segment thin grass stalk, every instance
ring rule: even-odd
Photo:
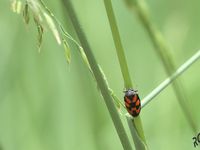
[[[132,148],[127,135],[124,128],[118,113],[111,96],[110,93],[110,92],[104,80],[100,70],[98,66],[95,58],[90,47],[85,35],[79,23],[77,16],[75,12],[72,4],[70,0],[62,0],[65,10],[67,11],[72,23],[78,37],[85,53],[87,57],[97,83],[105,102],[117,132],[121,142],[124,149],[125,150],[132,150]]]
[[[142,109],[145,106],[151,101],[162,91],[168,86],[171,85],[172,82],[183,73],[194,63],[200,58],[200,50],[198,50],[194,55],[178,68],[171,76],[166,79],[158,86],[147,95],[141,102]]]
[[[131,79],[128,68],[127,62],[125,56],[124,50],[122,44],[119,32],[115,17],[112,6],[111,0],[104,0],[104,4],[106,9],[107,15],[109,22],[112,34],[112,35],[114,42],[118,59],[120,66],[122,75],[124,80],[124,84],[126,89],[133,88]],[[128,118],[129,125],[131,121],[132,122],[132,126],[136,129],[137,134],[140,139],[138,139],[143,141],[140,143],[145,143],[146,145],[146,140],[144,134],[143,128],[142,126],[142,122],[140,116],[139,116],[135,118],[131,117]],[[130,129],[133,138],[134,133]],[[137,148],[135,140],[133,139],[136,147]]]

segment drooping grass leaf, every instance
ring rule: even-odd
[[[23,11],[23,17],[26,24],[28,24],[30,20],[29,7],[27,2],[26,1]]]
[[[71,51],[69,46],[66,40],[64,38],[63,41],[63,45],[65,50],[65,54],[66,60],[68,64],[71,62]]]
[[[38,35],[38,50],[40,53],[41,47],[43,36],[44,30],[42,25],[40,23],[35,17],[34,20],[37,27]]]

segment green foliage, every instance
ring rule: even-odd
[[[0,84],[0,118],[1,122],[0,127],[0,149],[15,150],[49,150],[82,149],[86,150],[105,149],[110,149],[121,150],[122,146],[113,126],[94,82],[94,76],[83,48],[75,41],[71,24],[67,21],[63,24],[64,20],[68,20],[67,15],[63,15],[63,6],[57,1],[34,1],[39,3],[37,15],[34,14],[30,2],[26,5],[26,1],[14,0],[11,7],[14,12],[22,15],[26,26],[20,21],[19,17],[12,13],[8,8],[10,1],[0,1],[0,7],[2,11],[0,22],[1,31],[0,42],[1,47],[0,54]],[[107,22],[106,14],[103,13],[105,9],[100,1],[92,1],[72,1],[75,6],[82,28],[85,32],[95,57],[99,64],[98,67],[108,88],[109,93],[112,97],[118,109],[123,112],[123,87],[124,85],[112,40]],[[121,38],[125,52],[131,78],[135,80],[134,84],[140,92],[141,98],[149,92],[166,78],[163,68],[156,56],[149,40],[144,33],[140,25],[127,10],[127,8],[119,1],[113,1],[113,7],[117,20]],[[149,105],[145,106],[140,115],[143,121],[144,131],[149,149],[190,149],[193,144],[191,139],[194,135],[191,132],[175,100],[171,87],[164,91]],[[181,7],[173,1],[147,1],[151,9],[154,19],[158,22],[158,26],[175,49],[172,56],[175,56],[177,64],[181,64],[195,53],[195,49],[200,46],[197,39],[200,32],[195,14],[198,13],[199,2],[177,2]],[[199,101],[197,101],[199,94],[198,89],[199,69],[198,62],[187,72],[182,77],[188,95],[191,101],[187,104],[191,106],[193,110],[193,117],[196,118],[195,122],[199,122],[198,112]],[[129,116],[128,124],[132,133],[136,133],[133,125],[132,118]],[[71,63],[67,70],[65,65],[63,52],[58,50],[65,50],[66,60]],[[129,128],[126,124],[125,117],[122,112],[121,119],[128,134]],[[133,137],[136,147],[142,146],[141,140],[137,141],[137,134]],[[59,46],[55,41],[56,37],[56,32],[59,34],[59,38],[64,47]],[[38,46],[42,51],[39,55],[35,48],[35,43],[36,39],[38,42]],[[49,33],[53,33],[54,38],[50,37]],[[35,28],[38,35],[38,37],[35,37]],[[35,25],[31,19],[37,20]],[[168,10],[173,4],[173,10]],[[46,19],[43,13],[49,17]],[[103,69],[99,69],[100,64]],[[91,73],[88,73],[88,67]],[[43,4],[47,4],[48,8]],[[54,14],[50,11],[53,10]],[[55,26],[56,30],[54,34]]]
[[[50,10],[45,4],[42,0],[26,0],[24,4],[23,13],[23,18],[25,23],[28,24],[29,24],[30,16],[30,10],[32,13],[32,15],[38,31],[38,48],[40,53],[42,42],[42,41],[44,30],[46,26],[50,29],[56,40],[59,45],[62,43],[64,46],[67,63],[70,63],[71,59],[71,51],[70,47],[68,43],[68,40],[70,40],[79,47],[80,50],[81,48],[81,47],[78,43],[78,42],[74,40],[68,32],[64,29],[62,24],[58,21],[54,15]],[[11,9],[12,7],[13,12],[20,14],[22,5],[22,1],[18,0],[19,1],[13,0],[11,4]],[[62,39],[61,41],[61,37],[62,35]]]

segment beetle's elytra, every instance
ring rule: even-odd
[[[129,89],[123,92],[125,92],[124,100],[126,108],[130,115],[134,116],[132,117],[137,117],[139,114],[141,110],[141,106],[140,99],[138,95],[137,90]]]

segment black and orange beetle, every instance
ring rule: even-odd
[[[126,108],[130,115],[134,116],[132,117],[137,117],[139,114],[141,110],[141,107],[140,98],[139,98],[137,90],[129,89],[124,91],[125,94],[124,99]]]

